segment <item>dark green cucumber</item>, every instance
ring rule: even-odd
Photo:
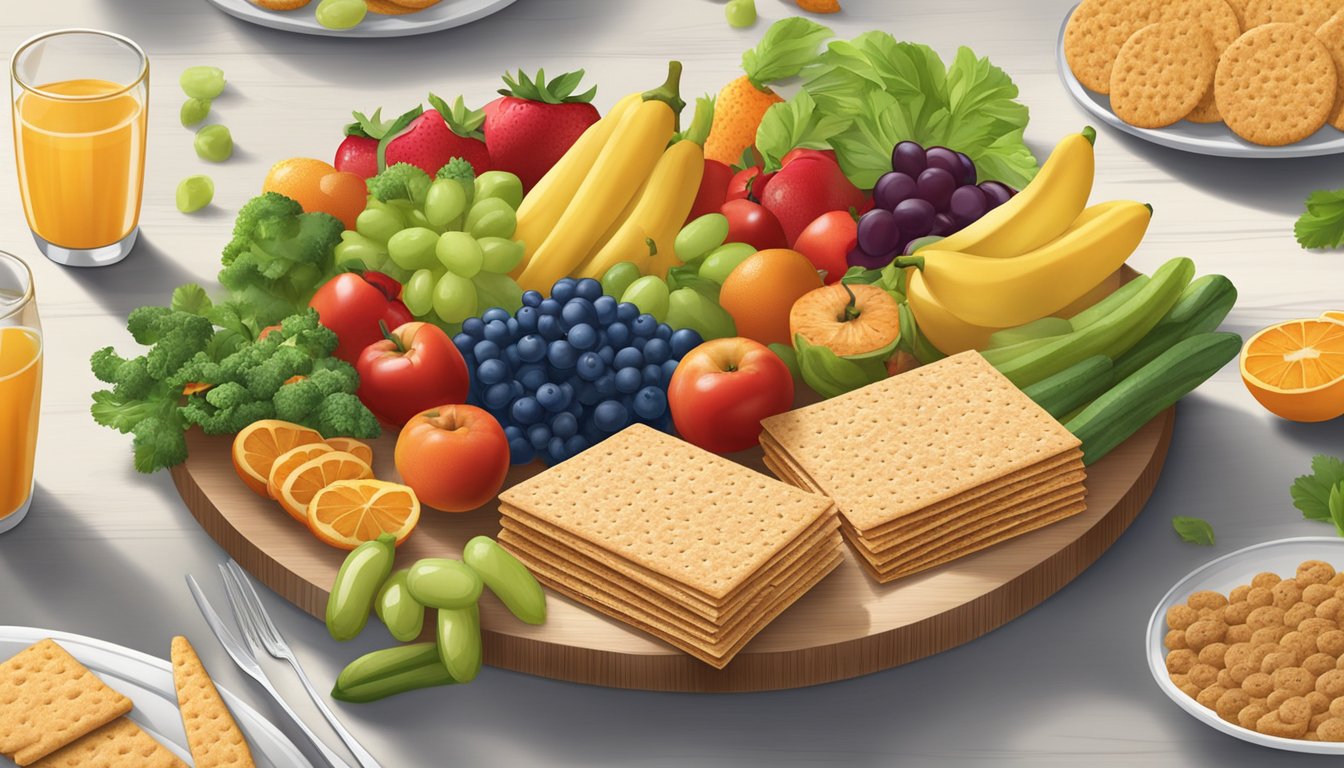
[[[1222,275],[1212,274],[1197,279],[1186,288],[1177,302],[1161,321],[1135,346],[1115,361],[1114,375],[1115,381],[1121,381],[1140,369],[1178,341],[1197,334],[1215,330],[1231,310],[1237,300],[1237,290],[1230,280]]]
[[[1085,465],[1092,465],[1137,431],[1152,418],[1200,385],[1239,354],[1243,340],[1236,333],[1199,333],[1176,343],[1133,374],[1124,379],[1065,424],[1066,428],[1082,441]]]
[[[1112,361],[1104,355],[1095,355],[1037,383],[1023,389],[1024,393],[1056,419],[1060,419],[1108,390],[1112,381]]]

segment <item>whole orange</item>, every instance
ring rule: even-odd
[[[292,158],[276,163],[269,171],[262,187],[263,192],[275,192],[297,201],[306,212],[325,212],[341,220],[347,230],[354,230],[357,216],[364,210],[367,200],[367,186],[364,180],[356,174],[337,171],[331,164],[312,158]]]
[[[719,303],[734,319],[738,334],[764,344],[777,343],[791,344],[790,331],[790,312],[795,302],[805,294],[822,286],[823,282],[815,267],[802,253],[789,249],[766,249],[750,256],[739,264],[722,283]]]

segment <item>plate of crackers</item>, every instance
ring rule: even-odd
[[[1057,66],[1067,89],[1085,110],[1108,125],[1155,144],[1198,154],[1232,157],[1261,158],[1322,156],[1344,152],[1344,0],[1083,0],[1064,21],[1057,46]]]
[[[1149,622],[1146,638],[1150,670],[1162,690],[1187,713],[1214,729],[1258,745],[1295,752],[1344,755],[1344,539],[1305,536],[1255,545],[1213,560],[1179,581],[1158,605]]]
[[[368,12],[363,21],[352,29],[331,29],[318,24],[314,11],[318,0],[206,0],[229,15],[264,27],[314,35],[352,37],[396,37],[426,34],[464,25],[488,16],[512,4],[515,0],[366,0]]]
[[[93,638],[29,627],[0,626],[0,767],[51,768],[131,766],[138,768],[179,768],[220,765],[286,768],[312,766],[300,751],[266,719],[233,694],[216,687],[186,637],[176,637],[171,643],[171,662]]]

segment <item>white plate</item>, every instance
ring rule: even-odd
[[[1168,676],[1165,663],[1166,651],[1163,644],[1166,628],[1166,612],[1171,606],[1184,603],[1190,594],[1202,590],[1213,590],[1226,594],[1239,585],[1248,583],[1255,574],[1266,571],[1284,576],[1293,574],[1302,561],[1317,559],[1344,569],[1344,539],[1331,537],[1302,537],[1269,542],[1248,547],[1218,558],[1197,569],[1177,583],[1160,601],[1150,619],[1146,638],[1149,667],[1159,686],[1177,705],[1208,726],[1242,740],[1259,745],[1289,751],[1322,754],[1344,755],[1344,743],[1317,742],[1268,736],[1225,721],[1177,688]]]
[[[129,716],[153,737],[190,765],[191,759],[177,703],[170,662],[127,648],[84,636],[30,627],[0,626],[0,660],[6,659],[44,638],[51,638],[111,687],[132,699],[135,707]],[[220,687],[220,693],[246,736],[257,764],[260,768],[312,768],[311,764],[293,744],[261,715],[232,693]],[[0,755],[0,766],[7,768],[15,764],[7,758]]]
[[[1064,51],[1064,33],[1071,11],[1061,26],[1057,49],[1057,68],[1065,87],[1084,110],[1099,120],[1121,131],[1155,144],[1196,154],[1243,158],[1286,158],[1320,156],[1344,153],[1344,133],[1327,124],[1310,136],[1293,144],[1273,147],[1254,144],[1241,139],[1222,123],[1198,124],[1183,120],[1166,128],[1156,129],[1138,128],[1123,121],[1111,112],[1108,96],[1088,91],[1074,76],[1067,63]]]
[[[369,13],[358,27],[347,30],[332,30],[319,25],[315,18],[316,0],[301,8],[291,11],[271,11],[257,6],[248,0],[206,0],[211,4],[234,17],[266,27],[312,35],[371,38],[408,36],[431,33],[467,24],[494,13],[512,4],[515,0],[444,0],[424,10],[404,15],[385,15]]]

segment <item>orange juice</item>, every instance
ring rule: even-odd
[[[39,237],[60,247],[76,249],[100,248],[118,242],[134,230],[138,220],[142,187],[146,123],[143,90],[104,80],[78,79],[45,84],[18,96],[14,126],[19,183],[29,225]]]
[[[35,329],[23,327],[0,327],[0,522],[27,503],[32,486],[40,400],[42,364],[42,343],[40,333]]]

